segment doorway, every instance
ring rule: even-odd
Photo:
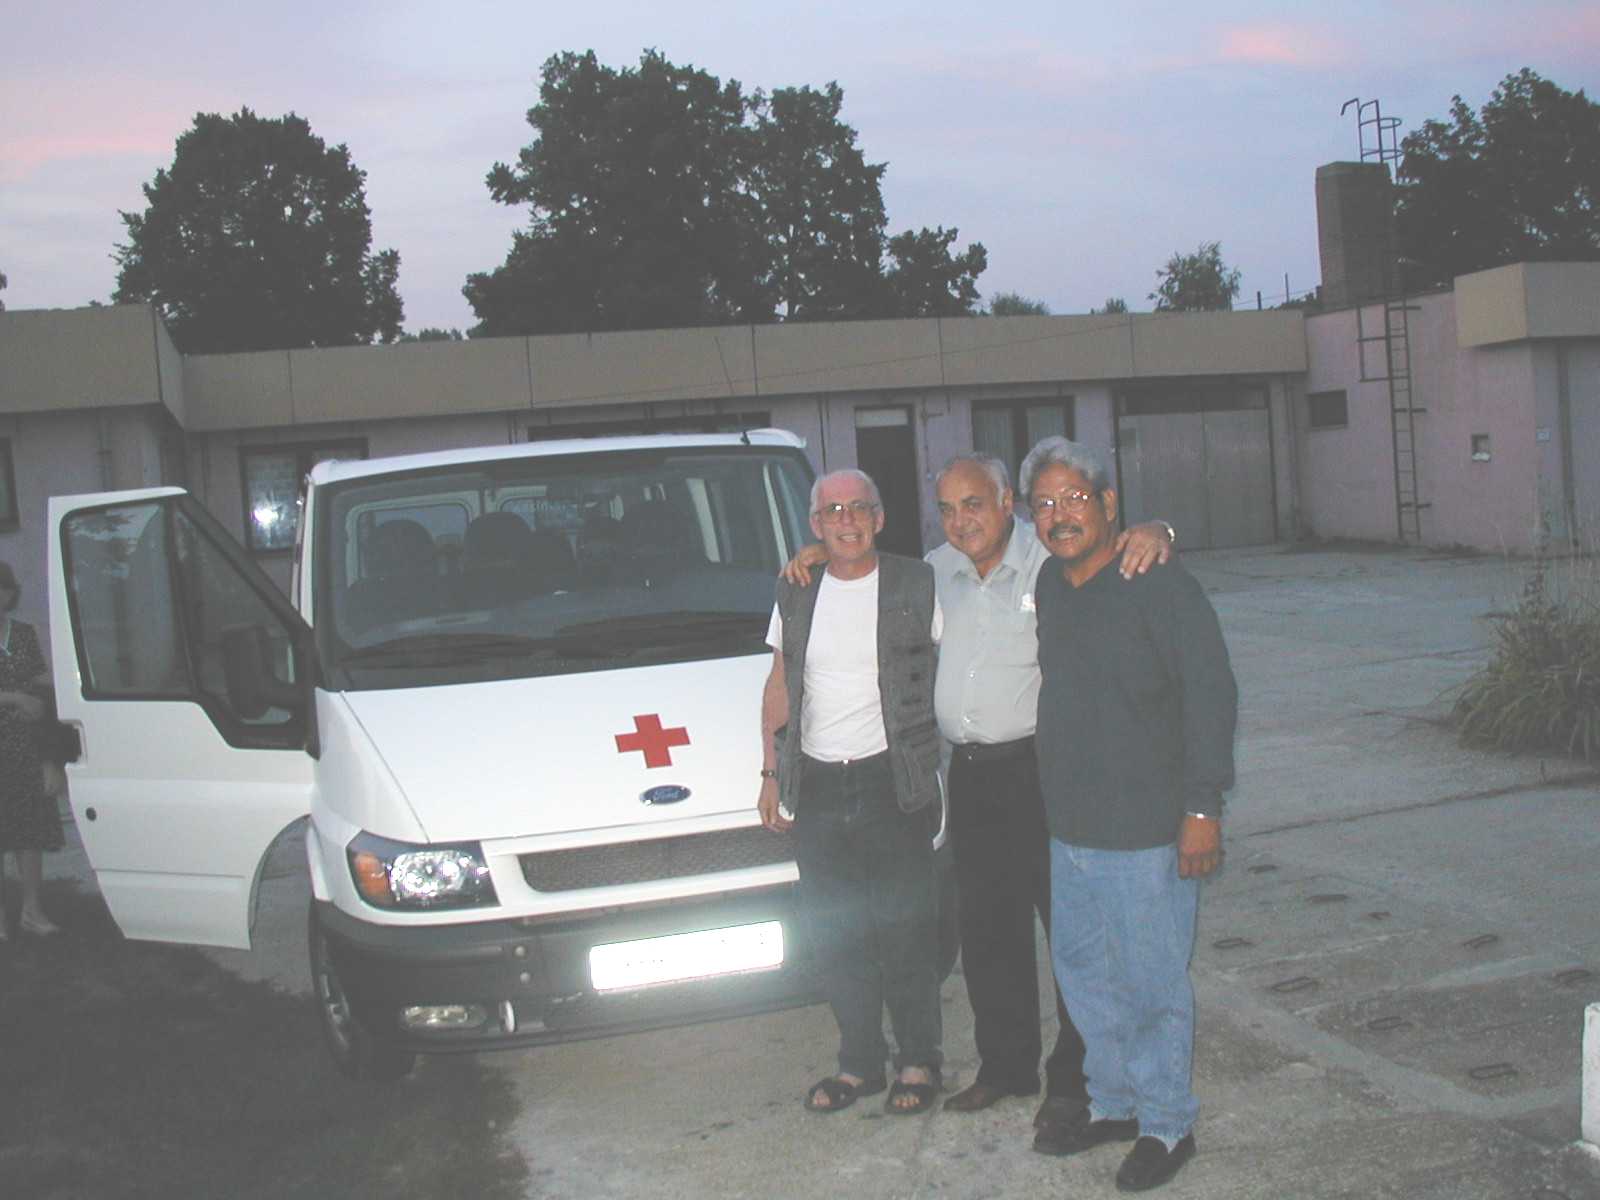
[[[878,549],[919,559],[923,554],[916,449],[910,407],[892,407],[856,409],[855,416],[858,466],[877,483],[884,506],[885,526],[877,541]]]

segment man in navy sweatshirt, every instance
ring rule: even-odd
[[[1119,500],[1100,452],[1063,438],[1048,438],[1035,447],[1023,464],[1022,479],[1039,538],[1053,556],[1041,568],[1036,590],[1041,686],[1035,744],[1051,846],[1052,958],[1065,1000],[1085,1041],[1090,1106],[1058,1152],[1072,1153],[1115,1140],[1135,1142],[1115,1177],[1119,1190],[1141,1192],[1169,1181],[1195,1151],[1193,1127],[1199,1109],[1190,1087],[1195,1005],[1188,971],[1195,940],[1199,880],[1215,870],[1221,858],[1221,795],[1232,783],[1237,691],[1217,617],[1200,584],[1178,564],[1125,581],[1114,568]]]

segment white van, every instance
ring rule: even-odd
[[[263,860],[274,841],[308,815],[309,951],[323,1033],[342,1070],[357,1077],[390,1078],[409,1071],[416,1053],[523,1045],[771,1007],[814,997],[795,920],[791,846],[758,825],[759,707],[771,651],[763,644],[777,570],[806,539],[810,469],[795,435],[769,430],[737,435],[669,436],[551,442],[316,465],[304,485],[288,599],[198,502],[174,487],[50,500],[50,622],[59,715],[81,733],[82,758],[68,767],[73,815],[111,913],[129,938],[248,948]],[[956,941],[948,903],[942,926],[948,970]]]

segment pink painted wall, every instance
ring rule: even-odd
[[[1487,551],[1526,552],[1534,548],[1540,526],[1541,480],[1547,477],[1551,443],[1537,441],[1539,397],[1554,386],[1543,382],[1540,360],[1553,352],[1532,342],[1463,349],[1457,344],[1452,293],[1419,297],[1410,321],[1415,403],[1428,411],[1416,415],[1418,493],[1429,506],[1420,516],[1424,545],[1464,545]],[[1307,409],[1299,411],[1300,491],[1304,526],[1318,536],[1395,541],[1397,533],[1389,393],[1386,382],[1361,382],[1355,310],[1343,310],[1307,319],[1308,360],[1307,393],[1345,389],[1350,419],[1343,429],[1310,430]],[[1485,463],[1472,458],[1472,435],[1488,434],[1491,458]],[[1381,308],[1365,309],[1365,333],[1382,330]],[[1369,373],[1375,373],[1382,358],[1381,342],[1368,346]]]

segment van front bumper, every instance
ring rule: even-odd
[[[811,1003],[820,998],[797,917],[793,884],[666,905],[578,914],[569,919],[481,920],[424,927],[372,925],[318,900],[315,915],[354,1016],[375,1036],[419,1052],[479,1051],[585,1038]],[[596,991],[590,978],[590,950],[597,945],[777,921],[783,927],[784,961],[780,967],[625,990]],[[418,1028],[402,1018],[407,1009],[461,1007],[472,1013],[471,1024],[456,1028]]]

